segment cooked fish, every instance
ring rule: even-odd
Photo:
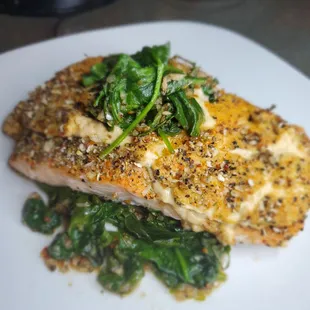
[[[97,194],[108,198],[137,204],[157,210],[182,221],[184,227],[198,231],[205,230],[214,233],[224,244],[233,244],[241,242],[279,246],[303,229],[306,214],[310,207],[310,141],[302,128],[287,123],[269,110],[256,107],[237,96],[222,91],[216,104],[210,103],[198,86],[192,94],[204,110],[205,120],[200,137],[190,137],[184,132],[168,139],[176,152],[170,153],[160,137],[153,133],[142,137],[130,137],[104,159],[100,159],[98,155],[122,130],[118,127],[112,132],[107,131],[103,124],[87,115],[87,107],[94,101],[94,93],[80,85],[81,75],[89,71],[91,66],[103,58],[90,58],[71,66],[56,74],[55,78],[35,90],[27,101],[21,102],[7,119],[4,125],[4,131],[16,140],[16,146],[9,162],[14,169],[33,179],[53,185],[65,185],[77,190]]]

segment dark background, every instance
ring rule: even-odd
[[[37,17],[13,16],[0,14],[0,53],[23,45],[59,36],[83,31],[91,29],[145,21],[166,20],[189,20],[209,23],[234,30],[248,37],[265,46],[286,60],[310,77],[310,0],[117,0],[106,6],[77,14],[58,17]]]

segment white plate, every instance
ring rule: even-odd
[[[233,248],[228,281],[204,302],[188,301],[178,304],[160,283],[150,275],[144,278],[138,290],[130,296],[123,298],[102,291],[93,274],[79,274],[72,272],[64,275],[56,272],[52,273],[47,270],[39,256],[40,250],[52,240],[32,232],[21,224],[21,208],[26,196],[35,189],[32,183],[12,172],[6,164],[13,145],[9,139],[0,134],[0,163],[1,167],[0,182],[1,199],[0,208],[0,247],[0,310],[16,310],[27,309],[36,310],[75,309],[173,309],[177,309],[248,310],[290,309],[306,310],[310,309],[309,279],[310,235],[309,222],[306,230],[291,241],[287,248],[273,249],[257,246],[240,246]],[[18,102],[27,96],[27,92],[51,77],[55,72],[87,55],[101,55],[120,52],[132,53],[146,45],[159,44],[170,41],[172,46],[172,51],[197,62],[208,72],[219,78],[222,85],[229,91],[237,93],[259,106],[268,107],[272,104],[278,104],[277,112],[289,121],[304,126],[310,133],[309,79],[268,51],[254,43],[232,32],[208,25],[186,22],[162,22],[113,28],[74,35],[37,44],[0,55],[0,92],[1,98],[0,123]]]

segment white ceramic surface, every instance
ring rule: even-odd
[[[21,209],[25,198],[35,188],[33,184],[11,171],[7,165],[7,160],[14,144],[0,133],[0,250],[0,310],[50,310],[63,309],[70,310],[93,309],[172,309],[253,310],[289,310],[293,309],[310,310],[309,280],[310,276],[309,258],[310,254],[310,223],[307,223],[305,231],[291,241],[287,248],[273,249],[257,246],[238,246],[233,248],[227,282],[204,302],[189,301],[178,304],[152,275],[145,276],[137,292],[124,299],[103,291],[92,274],[79,274],[71,272],[64,275],[57,272],[52,273],[47,270],[39,256],[40,250],[51,241],[51,237],[45,237],[32,232],[21,224]],[[227,90],[239,94],[260,107],[268,107],[272,104],[277,104],[277,113],[289,121],[304,126],[309,134],[310,128],[309,79],[265,49],[235,33],[212,26],[188,22],[162,22],[119,27],[79,34],[32,45],[0,55],[0,123],[20,99],[24,99],[29,91],[51,77],[55,72],[87,55],[101,55],[120,52],[132,53],[146,45],[159,44],[170,41],[172,46],[172,53],[177,53],[197,62],[208,72],[219,78],[222,86]]]

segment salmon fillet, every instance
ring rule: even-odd
[[[201,135],[196,138],[188,136],[185,132],[169,138],[175,152],[171,155],[160,137],[153,133],[143,137],[131,137],[102,161],[98,155],[114,138],[119,132],[109,133],[102,124],[87,115],[87,108],[95,98],[91,90],[81,86],[80,81],[83,74],[88,72],[93,64],[102,61],[101,57],[87,59],[71,66],[56,74],[54,78],[34,91],[27,101],[20,102],[4,123],[4,132],[16,140],[16,146],[9,162],[13,168],[30,178],[52,185],[68,186],[76,190],[92,193],[111,199],[140,205],[161,211],[166,215],[182,220],[184,227],[197,231],[206,230],[216,235],[219,240],[226,244],[244,243],[265,244],[271,246],[279,246],[303,229],[305,217],[310,207],[310,141],[302,128],[288,124],[269,110],[260,109],[237,96],[222,91],[217,103],[213,104],[204,99],[198,88],[193,94],[205,111],[205,121]]]

